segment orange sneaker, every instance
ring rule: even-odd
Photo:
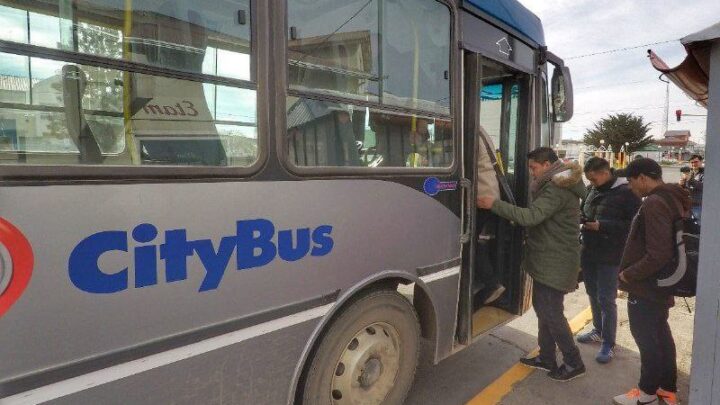
[[[676,405],[679,403],[676,397],[676,393],[674,392],[667,391],[662,389],[658,389],[656,393],[658,397],[659,397],[663,400],[666,405]]]
[[[613,403],[616,405],[658,405],[659,401],[657,395],[652,395],[645,393],[637,388],[635,388],[624,394],[619,395],[613,398]]]

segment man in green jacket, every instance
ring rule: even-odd
[[[490,196],[479,196],[477,202],[478,208],[489,209],[494,213],[527,228],[527,240],[523,268],[534,280],[532,302],[538,318],[540,355],[532,358],[520,359],[522,363],[531,367],[548,371],[550,378],[561,381],[568,381],[583,375],[585,367],[573,338],[568,322],[563,313],[563,301],[566,294],[576,289],[580,263],[579,222],[580,212],[580,199],[584,197],[586,190],[582,180],[582,170],[576,162],[565,165],[551,148],[543,147],[528,153],[529,168],[533,178],[531,185],[532,202],[528,208],[518,207]],[[558,368],[556,361],[556,345],[563,354],[563,364]]]

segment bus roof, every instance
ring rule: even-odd
[[[543,28],[540,19],[517,0],[465,0],[466,3],[478,9],[512,28],[525,36],[540,46],[545,46],[545,41]]]

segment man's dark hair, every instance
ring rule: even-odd
[[[626,177],[631,178],[636,178],[642,175],[644,175],[654,180],[662,180],[662,169],[656,161],[648,158],[640,158],[642,159],[632,160],[625,170]]]
[[[583,169],[584,173],[600,171],[604,171],[605,170],[610,171],[610,165],[608,161],[600,157],[594,156],[587,160],[585,164]]]
[[[546,147],[540,147],[528,153],[527,158],[541,164],[547,162],[554,163],[558,161],[558,157],[556,153],[552,148]]]
[[[694,159],[699,159],[697,160],[702,161],[704,160],[703,156],[702,156],[698,154],[694,154],[692,155],[691,156],[689,160],[691,160],[690,161]]]

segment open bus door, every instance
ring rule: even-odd
[[[502,200],[524,206],[527,200],[528,178],[526,156],[530,144],[532,79],[531,75],[483,57],[476,53],[467,52],[465,58],[465,161],[466,177],[473,181],[473,195],[488,194],[486,190],[477,190],[478,179],[477,160],[484,157],[494,162],[495,171],[482,175],[491,177],[480,183],[497,183]],[[530,285],[526,276],[520,269],[523,229],[486,211],[476,209],[470,250],[462,257],[467,265],[463,274],[462,291],[466,298],[460,314],[459,327],[460,342],[468,341],[522,314],[528,307]],[[505,291],[492,302],[486,302],[497,284],[504,286]]]

